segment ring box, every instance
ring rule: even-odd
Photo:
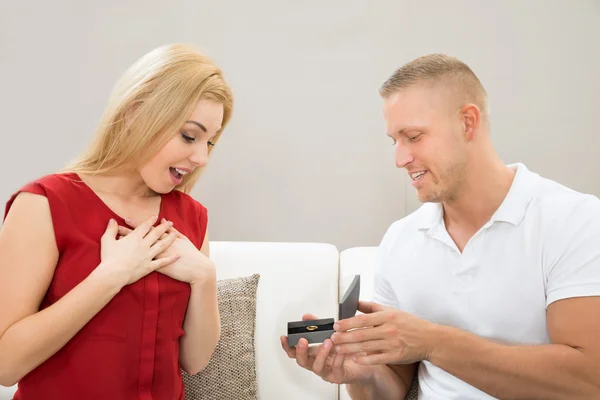
[[[288,344],[291,348],[296,346],[300,338],[305,338],[309,344],[314,343],[322,343],[334,333],[333,326],[335,322],[334,318],[288,322],[287,329]],[[346,291],[339,306],[338,315],[338,320],[349,318],[355,315],[358,309],[358,305],[360,292],[360,275],[355,275],[349,287]]]

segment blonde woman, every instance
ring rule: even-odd
[[[155,49],[138,60],[124,75],[115,88],[93,146],[63,172],[46,176],[27,184],[9,199],[0,236],[0,384],[10,386],[19,381],[16,400],[72,400],[142,399],[163,400],[184,399],[184,391],[180,368],[193,375],[207,366],[220,334],[220,322],[217,305],[215,267],[209,258],[206,209],[187,194],[197,179],[232,112],[232,95],[219,69],[204,55],[185,45],[171,45]]]

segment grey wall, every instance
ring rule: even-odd
[[[83,2],[62,0],[29,2],[0,0],[0,199],[5,199],[23,183],[59,168],[86,146],[103,110],[108,95],[117,78],[135,59],[156,46],[175,41],[193,42],[203,49],[222,67],[236,94],[236,109],[232,123],[220,141],[205,174],[192,194],[209,208],[212,240],[311,241],[332,243],[343,249],[351,246],[376,245],[389,224],[419,206],[404,171],[394,168],[391,142],[385,135],[377,87],[401,64],[429,52],[445,52],[465,60],[481,78],[490,95],[494,141],[505,162],[524,161],[531,169],[573,188],[600,196],[600,177],[598,116],[600,84],[600,2],[592,0],[500,1],[354,1],[300,2],[267,0],[217,2],[146,0]]]

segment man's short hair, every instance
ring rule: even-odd
[[[424,83],[442,84],[450,87],[454,90],[461,96],[460,100],[465,104],[470,103],[476,104],[480,109],[482,113],[489,114],[489,109],[487,101],[487,94],[481,82],[468,65],[456,58],[443,54],[429,54],[413,60],[396,70],[391,77],[387,79],[380,89],[379,94],[385,98],[401,90],[417,84]]]

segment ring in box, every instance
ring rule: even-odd
[[[288,322],[287,332],[288,344],[291,348],[296,346],[300,338],[306,338],[309,344],[314,343],[322,343],[334,333],[333,326],[335,322],[333,317],[324,319]],[[357,311],[360,292],[360,275],[355,275],[351,284],[345,293],[339,306],[339,320],[349,318],[355,315]]]

